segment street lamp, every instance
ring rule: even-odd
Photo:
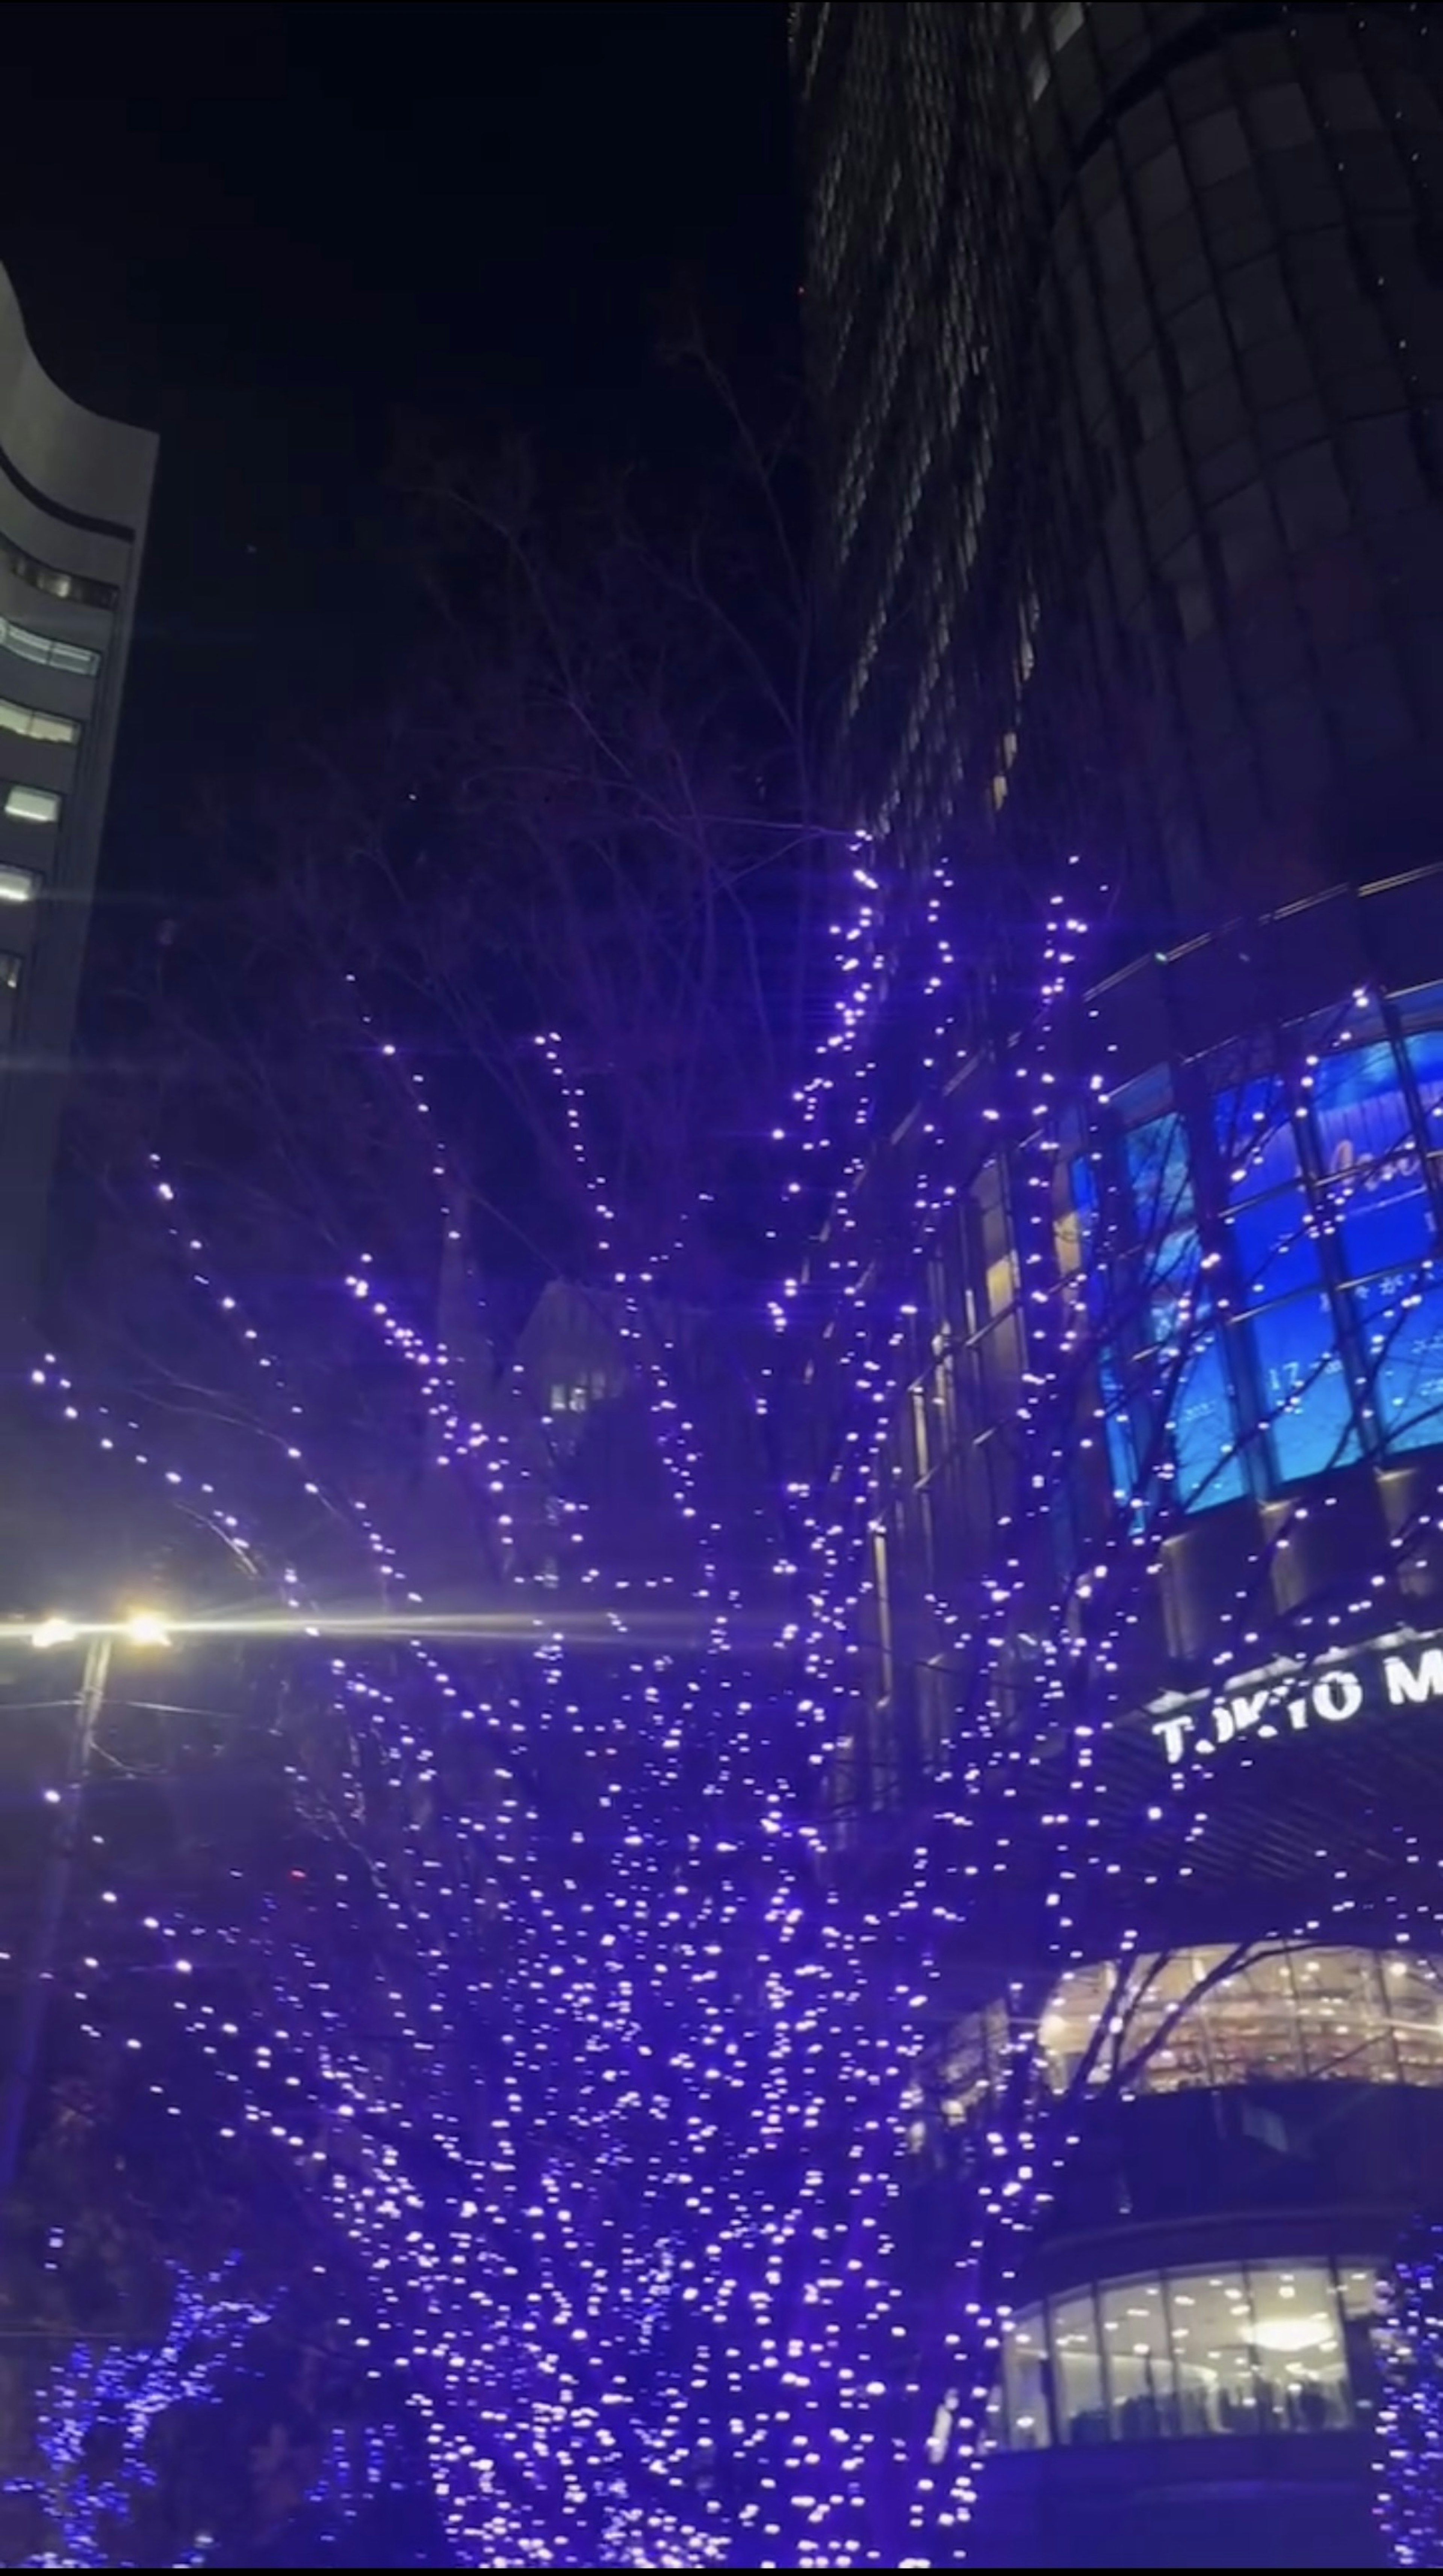
[[[45,1618],[29,1633],[32,1646],[42,1652],[86,1638],[86,1652],[55,1832],[41,1891],[30,1966],[22,1992],[18,2030],[0,2096],[0,2197],[8,2194],[16,2179],[25,2118],[54,1974],[55,1953],[70,1887],[85,1786],[117,1641],[143,1649],[165,1648],[171,1643],[168,1625],[158,1612],[139,1608],[115,1623],[79,1623],[55,1613]]]

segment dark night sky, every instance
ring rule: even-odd
[[[161,473],[106,867],[112,886],[168,876],[160,851],[201,777],[245,760],[288,713],[326,715],[385,666],[388,612],[359,548],[398,406],[456,415],[514,413],[576,449],[644,445],[658,418],[658,378],[649,352],[659,304],[687,281],[728,331],[758,350],[784,332],[794,296],[782,10],[770,0],[460,0],[325,0],[13,4],[3,16],[7,130],[0,174],[0,244],[42,361],[76,397],[161,430]]]

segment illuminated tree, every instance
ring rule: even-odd
[[[292,1638],[284,1758],[310,1841],[292,1870],[133,1909],[105,2015],[168,1962],[188,2037],[187,2108],[291,2160],[381,2374],[407,2386],[453,2550],[468,2564],[884,2564],[900,2545],[927,2562],[959,2553],[1017,2282],[1100,2100],[1128,2091],[1200,1996],[1158,1991],[1177,1936],[1164,1901],[1269,1776],[1333,1760],[1265,1708],[1215,1733],[1229,1768],[1192,1759],[1210,1709],[1256,1703],[1255,1670],[1297,1668],[1428,1590],[1435,1507],[1425,1483],[1331,1591],[1309,1573],[1309,1503],[1282,1493],[1211,1636],[1157,1645],[1170,1548],[1300,1424],[1311,1476],[1347,1459],[1332,1344],[1300,1341],[1242,1424],[1214,1392],[1229,1319],[1215,1261],[1254,1221],[1240,1180],[1202,1192],[1170,1109],[1140,1121],[1130,1161],[1093,1152],[1109,1069],[1089,1055],[1079,869],[1044,915],[1033,1008],[990,1003],[977,962],[1001,934],[968,918],[945,877],[884,891],[861,845],[843,869],[805,759],[806,654],[743,616],[756,561],[618,514],[537,519],[534,485],[427,462],[419,478],[438,531],[439,644],[385,726],[236,816],[224,974],[188,925],[163,957],[145,1154],[106,1146],[122,1290],[75,1328],[87,1383],[44,1388],[219,1533]],[[1283,1304],[1323,1236],[1335,1269],[1387,1150],[1304,1191],[1284,1165],[1305,1100],[1247,1061],[1214,1069],[1209,1169],[1264,1168],[1257,1258]],[[1217,1980],[1340,1923],[1428,1947],[1437,1926],[1408,1880],[1418,1820],[1380,1814],[1361,1862],[1342,1820],[1319,1828],[1316,1865],[1226,1944]],[[917,1383],[949,1367],[956,1421],[1000,1462],[949,1575],[912,1584],[900,1522]],[[1433,1415],[1426,1252],[1411,1248],[1371,1306],[1353,1298],[1355,1404],[1391,1411],[1413,1366],[1420,1447]],[[982,1927],[1009,1964],[999,2042],[961,2106],[950,2070],[958,1952]],[[1104,1976],[1092,2037],[1059,2082],[1043,2024],[1064,1978]],[[939,2189],[907,2183],[901,2148],[918,2089],[951,2134]],[[1368,995],[1319,1036],[1297,1085],[1371,1044]],[[835,991],[819,1010],[804,931],[821,878],[834,928]],[[545,1283],[554,1367],[536,1374],[507,1314]],[[981,1278],[948,1276],[945,1243],[964,1207],[983,1233]],[[1184,1716],[1137,1726],[1165,1668]]]
[[[1403,2567],[1435,2567],[1443,2562],[1443,2441],[1440,2437],[1440,2410],[1443,2406],[1443,2306],[1440,2302],[1438,2228],[1434,2225],[1417,2227],[1393,2267],[1379,2339],[1383,2392],[1377,2420],[1378,2511],[1381,2528],[1395,2564]]]
[[[1052,904],[1033,1024],[989,1046],[958,1026],[939,884],[933,977],[905,986],[940,998],[907,1032],[931,1079],[911,1120],[879,1122],[872,1103],[878,1047],[863,1046],[836,1105],[838,1187],[821,1253],[781,1297],[782,1318],[827,1316],[828,1441],[812,1467],[828,1635],[859,1629],[865,1652],[838,1768],[839,1831],[872,1901],[929,1934],[933,2032],[967,2019],[947,2003],[973,1947],[998,1980],[990,2043],[961,2079],[943,2038],[912,2099],[923,2137],[953,2122],[937,2186],[921,2192],[917,2377],[938,2399],[908,2547],[927,2564],[964,2551],[1002,2347],[1031,2251],[1077,2183],[1079,2148],[1218,1984],[1326,1940],[1438,1951],[1441,1927],[1427,1890],[1428,1833],[1399,1768],[1362,1788],[1337,1735],[1361,1702],[1346,1650],[1383,1630],[1412,1634],[1437,1596],[1437,1488],[1427,1460],[1442,1397],[1422,1124],[1439,1099],[1434,1035],[1402,1032],[1367,989],[1313,1020],[1286,1051],[1232,1048],[1192,1076],[1190,1121],[1161,1086],[1127,1126],[1107,1116],[1114,1075],[1083,993],[1088,931],[1065,896]],[[1282,1491],[1260,1511],[1202,1634],[1178,1572],[1211,1504],[1248,1497],[1269,1460],[1281,1460]],[[1398,1465],[1360,1543],[1328,1547],[1329,1485],[1285,1490],[1296,1477],[1327,1478],[1382,1437]],[[1092,1998],[1086,2039],[1060,2071],[1047,2017],[1070,1982]],[[1242,1348],[1287,1361],[1240,1416],[1223,1367]],[[1275,1813],[1298,1817],[1293,1858],[1270,1878],[1248,1860]],[[991,1499],[947,1518],[948,1478],[977,1473],[971,1442],[987,1442]],[[1418,1658],[1400,1663],[1394,1736],[1424,1688]],[[1317,1314],[1349,1279],[1345,1348]],[[1251,1323],[1287,1298],[1287,1350]],[[1180,1971],[1179,1930],[1209,1961],[1200,1983]],[[1330,1143],[1346,1100],[1355,1149]],[[938,2289],[949,2231],[957,2268]],[[976,1227],[959,1262],[959,1217]]]

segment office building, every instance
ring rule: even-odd
[[[1138,1828],[1064,1973],[1038,1931],[1062,1781],[956,1946],[956,2008],[918,2149],[964,2175],[967,2118],[1006,2055],[1005,1991],[1037,1990],[1048,2084],[1080,2081],[1080,2147],[1024,2275],[971,2554],[984,2564],[1377,2564],[1371,2509],[1375,2278],[1443,2152],[1443,1934],[1401,1933],[1400,1855],[1433,1872],[1443,1803],[1443,1576],[1437,1541],[1443,1408],[1443,63],[1428,10],[1081,0],[1050,6],[834,5],[792,10],[826,626],[836,651],[832,760],[895,920],[945,858],[958,988],[945,1046],[923,1044],[905,972],[860,1224],[876,1231],[865,1295],[899,1313],[894,1394],[874,1480],[865,1695],[838,1795],[856,1862],[966,1754],[968,1641],[1003,1621],[1016,1725],[1041,1687],[1037,1621],[1062,1597],[1105,1721],[1098,1761]],[[1041,1055],[1026,926],[1061,882],[1102,922]],[[1145,1821],[1196,1756],[1214,1765],[1206,1828],[1181,1854]],[[1132,2080],[1109,2086],[1087,2061],[1123,1977],[1139,2051]],[[1018,1426],[1051,1406],[1059,1461],[1045,1516],[1018,1494],[1034,1458]],[[1130,1549],[1147,1572],[1087,1666],[1092,1600]],[[1018,1071],[1046,1062],[1058,1091],[1044,1109]],[[927,1168],[926,1225],[897,1224]]]
[[[9,1325],[29,1312],[40,1270],[47,1201],[114,752],[157,450],[154,435],[101,417],[68,398],[48,377],[30,346],[14,291],[0,271],[0,1205],[0,1300]]]

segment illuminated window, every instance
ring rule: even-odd
[[[1040,2043],[1049,2088],[1058,2093],[1084,2075],[1092,2085],[1117,2081],[1134,2094],[1324,2080],[1443,2087],[1443,1959],[1328,1946],[1261,1949],[1253,1956],[1220,1947],[1189,1948],[1132,1962],[1125,1974],[1105,1963],[1067,1971],[1053,1992],[1040,2023]],[[1001,2067],[1006,2021],[997,2009],[958,2026],[943,2073],[943,2118],[959,2120]]]
[[[12,783],[6,790],[3,811],[8,818],[29,823],[53,824],[59,820],[62,799],[55,791]]]
[[[1019,2312],[1008,2330],[993,2428],[1006,2446],[1015,2449],[1257,2434],[1303,2435],[1347,2429],[1367,2410],[1372,2379],[1367,2334],[1378,2303],[1378,2267],[1375,2263],[1314,2258],[1141,2275],[1069,2293]]]
[[[0,952],[0,1042],[8,1039],[12,1031],[16,997],[21,982],[22,962],[17,955]]]
[[[115,586],[92,577],[49,565],[8,541],[0,541],[0,562],[10,573],[33,589],[55,598],[107,609],[115,608],[119,595]]]
[[[1117,1175],[1104,1228],[1087,1163],[1075,1155],[1069,1170],[1083,1246],[1092,1270],[1089,1294],[1116,1499],[1144,1519],[1160,1504],[1194,1513],[1253,1491],[1275,1492],[1374,1452],[1398,1452],[1443,1441],[1443,1270],[1434,1217],[1443,1181],[1443,1029],[1414,1029],[1400,1047],[1382,1034],[1376,1013],[1370,1029],[1337,1043],[1337,1030],[1295,1033],[1290,1068],[1226,1082],[1202,1108],[1159,1110],[1156,1079],[1119,1098],[1121,1136],[1097,1132],[1092,1152]],[[1440,995],[1416,997],[1436,1018]]]
[[[34,871],[0,863],[0,903],[23,904],[34,900],[42,881]]]
[[[34,739],[72,745],[79,740],[81,726],[76,720],[0,698],[0,729]]]
[[[0,647],[21,659],[40,665],[84,676],[93,676],[100,668],[101,655],[96,651],[46,636],[0,617]]]
[[[1051,2441],[1050,2377],[1045,2322],[1036,2312],[1031,2319],[1020,2319],[1004,2347],[1004,2382],[1006,2417],[1010,2447],[1018,2449],[1045,2448]]]

